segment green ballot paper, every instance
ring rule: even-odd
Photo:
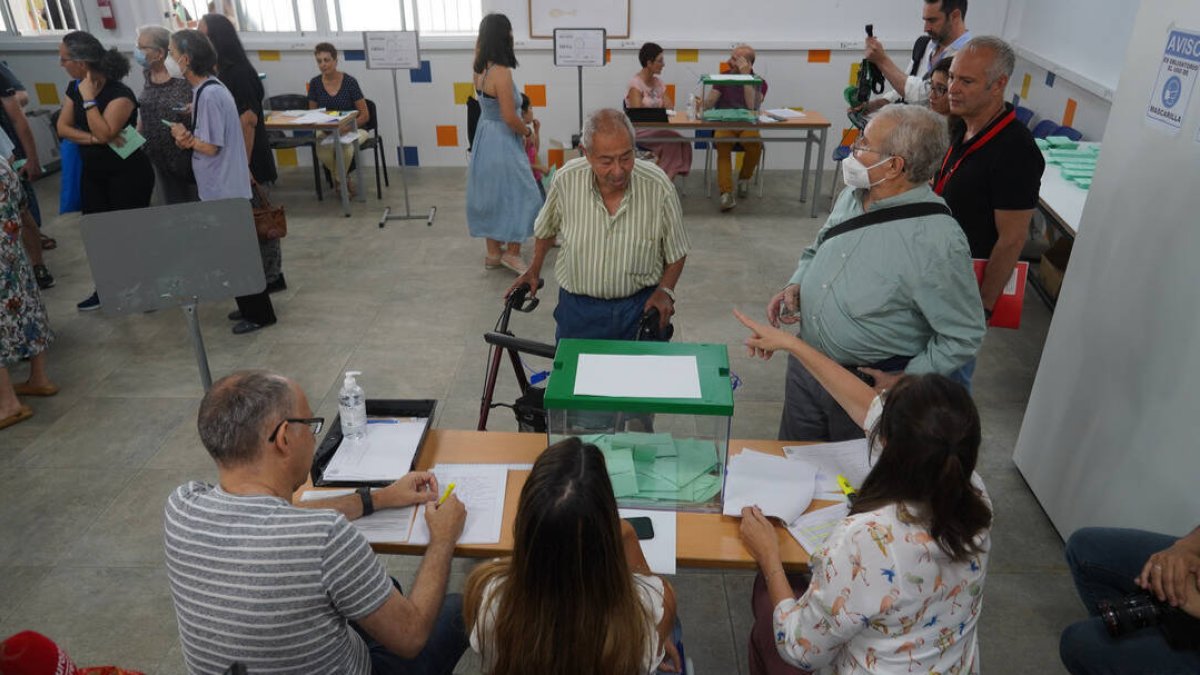
[[[133,126],[127,126],[121,132],[119,136],[125,140],[122,145],[118,146],[111,141],[108,145],[121,159],[125,159],[145,144],[146,140]]]

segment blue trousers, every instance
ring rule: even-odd
[[[351,624],[366,643],[370,653],[373,675],[451,675],[469,643],[463,616],[463,599],[461,594],[449,594],[445,598],[427,642],[421,652],[413,659],[406,659],[394,654],[355,624]],[[393,580],[394,585],[399,589],[399,584]]]
[[[1150,555],[1169,547],[1176,541],[1176,537],[1132,529],[1104,528],[1084,528],[1075,532],[1067,542],[1066,556],[1077,590],[1091,618],[1070,625],[1063,632],[1060,641],[1060,657],[1071,675],[1182,675],[1200,672],[1200,651],[1172,651],[1158,627],[1149,627],[1117,639],[1110,637],[1098,615],[1101,601],[1116,602],[1128,595],[1143,592],[1134,582]]]
[[[554,311],[556,323],[556,341],[563,339],[590,339],[631,340],[636,337],[645,303],[655,290],[655,286],[649,286],[628,297],[608,300],[575,294],[560,288],[558,303]]]

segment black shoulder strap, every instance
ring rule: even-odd
[[[818,238],[818,246],[837,236],[859,229],[880,223],[941,214],[953,217],[951,210],[946,205],[930,202],[921,202],[912,204],[900,205],[862,214],[841,223],[831,228]]]
[[[914,42],[912,57],[912,64],[909,75],[915,77],[920,70],[921,63],[928,45],[932,38],[927,35],[923,35]]]
[[[192,130],[195,131],[197,123],[198,105],[202,91],[209,86],[215,84],[219,84],[219,80],[213,79],[209,79],[202,84],[197,91],[192,106]]]

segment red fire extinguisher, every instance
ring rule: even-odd
[[[97,0],[98,7],[102,25],[105,29],[112,30],[116,30],[116,23],[113,8],[112,0]]]

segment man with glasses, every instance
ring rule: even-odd
[[[316,502],[291,503],[292,494],[305,482],[324,420],[314,416],[304,393],[294,381],[267,371],[242,371],[217,381],[201,402],[198,421],[200,439],[217,464],[219,485],[191,481],[172,492],[165,508],[165,545],[168,576],[180,631],[180,641],[189,672],[220,673],[237,661],[254,673],[261,669],[284,673],[450,673],[468,644],[461,616],[461,596],[445,594],[454,547],[465,523],[465,507],[453,494],[437,506],[438,484],[432,473],[413,472],[384,488]],[[347,521],[379,510],[423,503],[431,539],[410,593],[405,597],[371,550],[366,538]]]
[[[888,55],[879,39],[873,36],[866,39],[865,58],[877,66],[893,89],[868,103],[865,112],[872,113],[888,103],[903,101],[912,104],[924,104],[930,99],[930,74],[938,63],[953,57],[972,37],[964,22],[969,0],[924,0],[922,18],[925,31],[914,43],[910,62],[906,70],[901,70]]]
[[[928,183],[948,147],[948,130],[943,118],[921,106],[890,105],[877,112],[843,164],[846,186],[813,244],[804,250],[788,285],[767,303],[767,316],[772,325],[800,323],[800,338],[884,392],[903,374],[938,373],[949,376],[975,356],[985,332],[983,311],[965,236],[942,199],[934,194]],[[789,357],[784,406],[778,438],[791,441],[838,441],[863,438],[863,431],[795,357]]]

